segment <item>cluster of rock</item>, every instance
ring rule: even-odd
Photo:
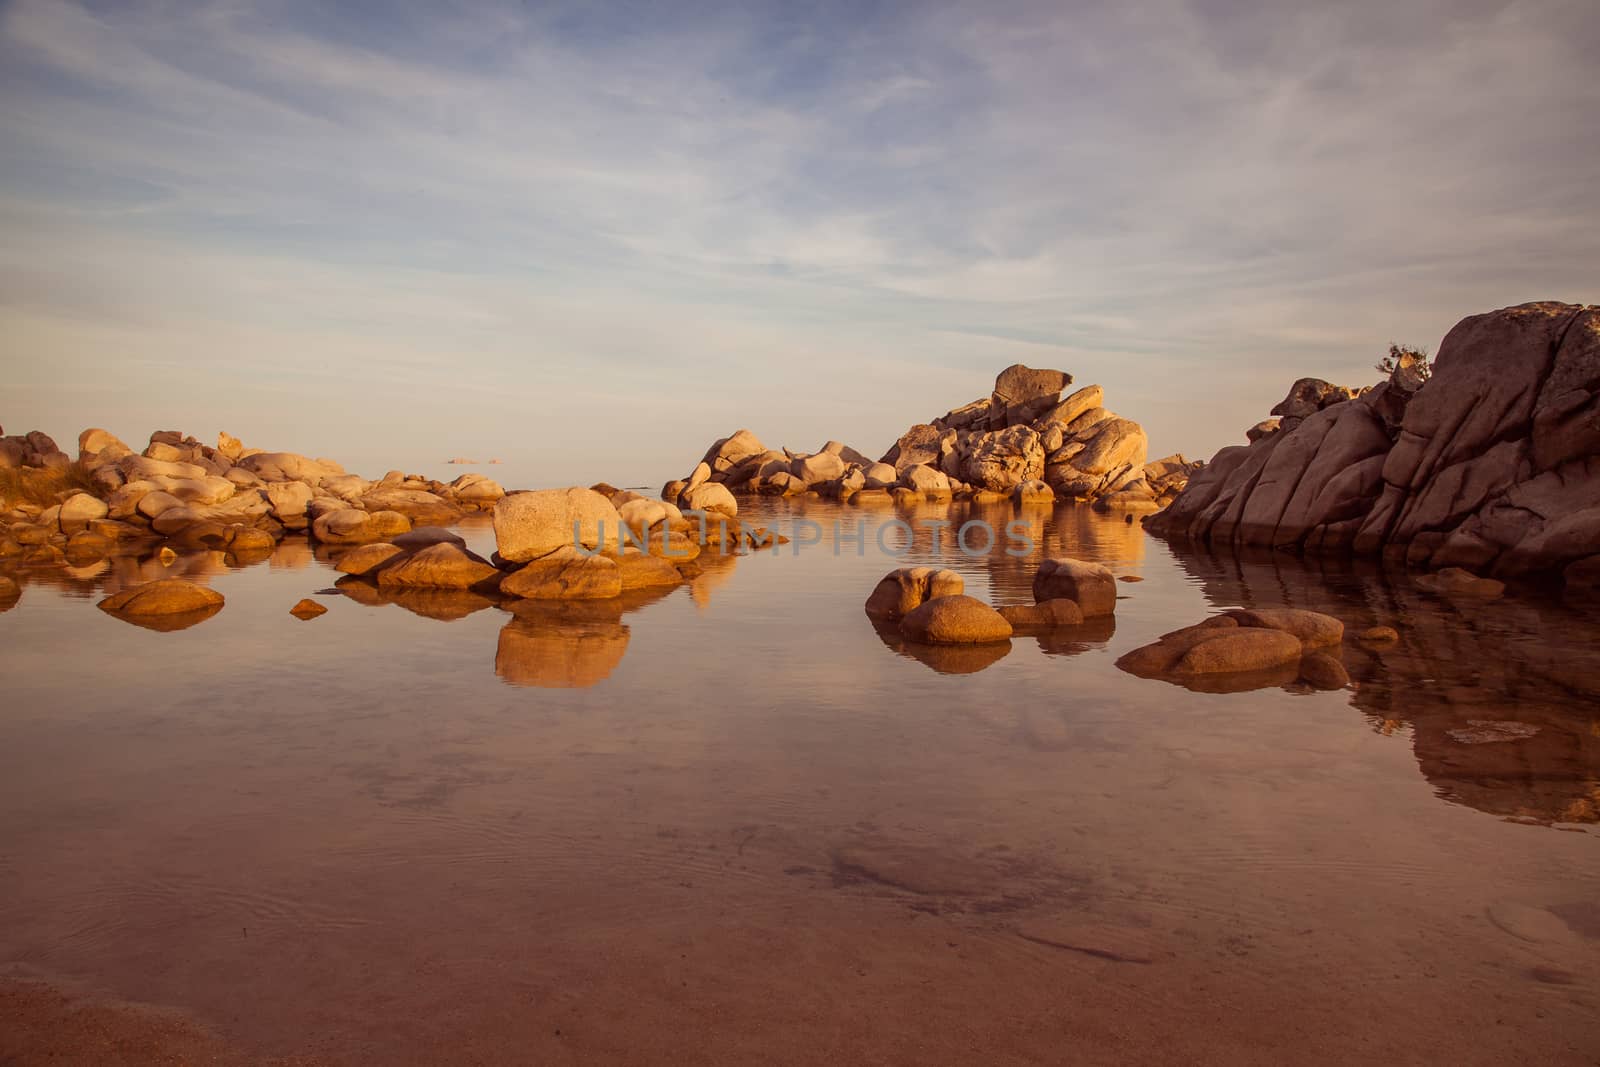
[[[1035,604],[1007,606],[996,609],[964,593],[964,581],[957,572],[930,567],[897,568],[881,579],[866,601],[865,611],[877,626],[896,625],[905,641],[926,645],[963,645],[1005,642],[1016,633],[1038,633],[1059,628],[1080,626],[1093,617],[1113,615],[1117,593],[1114,574],[1103,566],[1069,558],[1044,559],[1033,581]]]
[[[1064,371],[1028,368],[1019,364],[1000,372],[990,395],[955,409],[929,423],[911,426],[878,462],[835,440],[813,453],[770,449],[747,429],[714,442],[690,477],[664,486],[662,497],[689,507],[735,509],[732,493],[796,495],[809,493],[863,502],[871,498],[1000,500],[1010,496],[1022,501],[1095,500],[1098,507],[1155,510],[1174,497],[1200,465],[1176,455],[1147,464],[1147,438],[1140,424],[1104,409],[1102,387],[1094,385],[1060,396],[1073,379]]]
[[[1340,689],[1349,684],[1349,676],[1336,651],[1345,637],[1344,623],[1331,616],[1301,608],[1235,609],[1160,637],[1157,641],[1134,650],[1117,659],[1118,668],[1140,677],[1157,678],[1203,692],[1231,692],[1297,682],[1319,689]],[[1376,642],[1392,640],[1393,630],[1366,632],[1364,639]]]
[[[378,480],[361,479],[331,460],[244,447],[239,440],[223,432],[214,447],[172,430],[154,433],[140,454],[103,429],[87,429],[80,435],[78,460],[66,460],[42,432],[4,440],[28,442],[28,452],[7,445],[6,461],[19,454],[24,465],[56,470],[75,468],[91,489],[67,489],[56,506],[20,502],[0,517],[0,557],[21,556],[28,563],[81,563],[108,555],[118,543],[168,540],[182,547],[221,549],[236,554],[267,552],[290,531],[307,531],[317,540],[334,544],[366,543],[404,533],[416,523],[450,523],[471,511],[489,509],[505,494],[501,486],[480,474],[468,473],[447,484],[394,470]]]
[[[1165,511],[1146,519],[1146,528],[1160,535],[1218,544],[1390,556],[1424,568],[1458,567],[1506,578],[1563,574],[1568,584],[1592,587],[1600,573],[1600,308],[1542,301],[1465,318],[1442,341],[1429,378],[1404,359],[1389,379],[1370,389],[1352,390],[1304,379],[1275,410],[1280,419],[1252,428],[1249,444],[1222,449]]]
[[[728,554],[769,547],[788,540],[762,527],[749,527],[726,517],[686,515],[670,503],[603,486],[507,493],[492,510],[497,549],[488,560],[467,549],[464,537],[436,525],[389,529],[383,539],[354,542],[324,541],[320,550],[345,577],[338,581],[339,590],[362,604],[401,602],[432,618],[457,618],[490,603],[615,601],[633,594],[670,589],[701,574],[699,558],[704,550]],[[102,601],[101,608],[127,621],[159,629],[180,629],[204,620],[221,608],[221,596],[193,582],[173,577],[129,586]],[[303,601],[290,610],[301,619],[315,618],[325,611],[313,601]],[[368,519],[376,527],[383,512],[375,512]]]
[[[4,435],[0,428],[0,468],[31,467],[45,469],[65,469],[71,465],[71,457],[61,451],[54,440],[42,431],[32,431],[24,435]]]
[[[676,586],[699,574],[697,559],[704,550],[728,552],[767,547],[784,539],[761,527],[746,527],[727,517],[687,515],[667,502],[602,485],[510,493],[499,499],[492,512],[497,551],[487,561],[466,549],[464,539],[443,529],[426,527],[349,549],[336,559],[337,570],[385,589],[469,590],[482,595],[510,599],[574,601],[612,599],[634,590]]]

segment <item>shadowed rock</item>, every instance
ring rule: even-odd
[[[1219,452],[1165,511],[1147,520],[1148,529],[1163,536],[1212,543],[1393,555],[1415,566],[1468,568],[1500,578],[1559,574],[1573,562],[1600,553],[1600,319],[1600,308],[1543,301],[1465,318],[1442,341],[1431,378],[1421,381],[1414,366],[1398,366],[1389,380],[1357,395],[1316,380],[1301,380],[1279,407],[1281,429]]]
[[[1114,613],[1117,594],[1115,577],[1110,570],[1101,565],[1069,558],[1045,559],[1040,565],[1033,582],[1035,600],[1041,602],[1054,599],[1067,599],[1076,603],[1085,617],[1110,614]]]

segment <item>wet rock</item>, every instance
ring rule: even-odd
[[[1357,641],[1363,644],[1374,645],[1392,644],[1398,641],[1400,636],[1397,630],[1389,626],[1380,625],[1367,628],[1355,635]]]
[[[1292,634],[1301,641],[1306,649],[1335,646],[1343,641],[1344,624],[1330,615],[1304,609],[1280,608],[1236,609],[1224,613],[1225,617],[1232,618],[1241,627],[1267,628],[1281,630]]]
[[[1085,617],[1114,614],[1117,593],[1114,576],[1110,570],[1101,565],[1065,557],[1043,560],[1033,580],[1033,593],[1037,602],[1063,598],[1076,602]]]
[[[404,550],[396,545],[389,543],[374,543],[356,547],[340,555],[335,566],[342,573],[360,576],[370,574],[397,557],[404,555]]]
[[[1031,605],[1015,605],[998,608],[999,612],[1017,632],[1031,632],[1066,626],[1079,626],[1085,621],[1085,616],[1076,601],[1064,598],[1046,599]]]
[[[231,535],[227,542],[227,549],[236,555],[244,553],[269,552],[275,548],[277,540],[269,530],[239,525],[230,527]]]
[[[1177,674],[1204,674],[1256,671],[1300,661],[1302,651],[1301,643],[1292,633],[1252,627],[1218,631],[1214,637],[1196,644],[1182,655],[1173,669]]]
[[[1461,568],[1451,567],[1430,575],[1420,575],[1414,580],[1418,587],[1442,596],[1493,599],[1501,597],[1505,589],[1504,583],[1493,579],[1481,578]]]
[[[1158,641],[1126,653],[1116,664],[1120,669],[1141,677],[1175,679],[1202,674],[1253,673],[1299,664],[1304,647],[1298,637],[1284,630],[1241,625],[1237,618],[1223,616],[1164,635]]]
[[[661,586],[674,586],[682,583],[685,578],[672,561],[661,556],[644,553],[632,547],[611,557],[617,565],[621,591]]]
[[[499,586],[501,593],[515,597],[550,600],[569,599],[602,599],[618,596],[622,591],[621,571],[616,560],[604,555],[586,555],[574,547],[566,546],[531,562],[503,578]]]
[[[73,565],[81,566],[106,557],[115,547],[114,543],[105,537],[87,530],[80,530],[69,537],[64,548],[66,557]]]
[[[304,621],[326,614],[328,609],[315,601],[307,598],[299,600],[290,610],[290,614]]]
[[[1350,677],[1344,665],[1331,654],[1325,651],[1315,651],[1304,654],[1300,661],[1300,680],[1318,689],[1325,690],[1343,689],[1350,684]]]
[[[123,590],[101,600],[98,606],[108,613],[129,616],[175,615],[220,609],[224,603],[224,597],[214,590],[180,579],[162,579]]]
[[[1011,624],[998,612],[981,601],[964,595],[949,595],[926,601],[905,615],[901,623],[901,632],[907,640],[928,644],[974,644],[1007,640],[1012,634]]]
[[[445,589],[466,589],[499,583],[501,573],[486,561],[453,542],[439,542],[416,550],[407,556],[377,570],[376,579],[380,588],[399,587]]]

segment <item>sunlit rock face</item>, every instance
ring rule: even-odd
[[[1462,319],[1443,340],[1430,378],[1422,382],[1413,365],[1398,366],[1389,380],[1359,393],[1306,378],[1273,412],[1280,416],[1278,429],[1255,427],[1250,444],[1222,449],[1165,511],[1146,520],[1147,529],[1163,536],[1204,542],[1393,556],[1420,567],[1459,567],[1504,578],[1557,573],[1600,555],[1600,308],[1542,301]]]

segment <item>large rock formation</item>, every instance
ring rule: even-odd
[[[78,436],[78,459],[72,460],[43,432],[0,438],[0,468],[12,468],[0,490],[0,556],[28,538],[30,564],[65,563],[79,567],[112,554],[119,544],[131,548],[164,538],[179,547],[222,549],[237,559],[269,552],[289,532],[307,531],[314,540],[336,545],[387,539],[410,528],[412,523],[454,523],[469,511],[490,509],[505,494],[500,486],[479,474],[468,474],[448,483],[393,471],[374,481],[350,474],[332,460],[248,448],[228,433],[220,433],[214,448],[178,431],[155,431],[141,454],[104,429],[88,428]]]
[[[898,488],[929,497],[983,493],[1012,494],[1031,501],[1058,498],[1109,501],[1112,506],[1155,509],[1174,496],[1198,466],[1176,455],[1147,466],[1147,439],[1140,425],[1104,409],[1102,388],[1094,384],[1062,397],[1073,378],[1064,371],[1031,368],[1018,364],[1001,371],[990,394],[904,432],[878,463],[833,440],[815,454],[769,449],[747,429],[715,442],[686,481],[669,483],[662,495],[689,507],[704,485],[720,485],[731,491],[789,495],[813,491],[845,499],[861,492]]]
[[[1445,337],[1426,381],[1411,367],[1398,367],[1389,380],[1359,393],[1303,379],[1273,412],[1281,416],[1278,428],[1258,427],[1250,444],[1223,448],[1165,511],[1146,520],[1148,530],[1166,536],[1214,543],[1391,555],[1419,567],[1459,566],[1508,578],[1592,568],[1600,554],[1600,308],[1541,301],[1465,318]]]

